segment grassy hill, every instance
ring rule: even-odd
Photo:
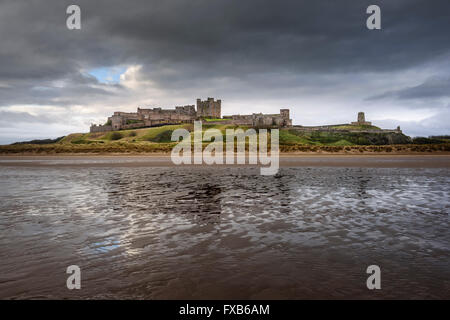
[[[193,124],[184,124],[182,125],[169,125],[157,127],[118,131],[102,133],[76,133],[54,140],[40,140],[51,143],[23,143],[4,146],[0,146],[0,153],[6,154],[17,153],[45,154],[64,153],[125,153],[170,152],[176,143],[171,141],[172,132],[177,129],[184,128],[193,133]],[[280,151],[285,152],[309,151],[318,152],[351,152],[364,150],[370,152],[388,152],[406,150],[417,152],[450,151],[449,143],[439,144],[429,144],[422,146],[415,146],[409,137],[399,133],[376,133],[350,132],[340,125],[342,132],[335,131],[329,132],[324,131],[305,133],[289,128],[280,130]],[[236,129],[238,126],[230,125],[213,124],[203,123],[203,130],[212,128],[220,130],[224,136],[225,141],[225,129]],[[241,127],[244,131],[248,127]],[[205,146],[209,143],[204,141]]]
[[[380,128],[376,126],[370,125],[354,125],[349,124],[345,125],[340,125],[334,126],[331,128],[338,130],[380,130]]]
[[[323,146],[342,146],[365,145],[381,145],[404,144],[409,144],[412,142],[411,138],[401,133],[391,132],[380,132],[376,133],[366,132],[355,132],[342,129],[331,131],[320,131],[304,132],[293,129],[287,129],[282,133],[280,133],[280,142],[287,144],[303,144]]]

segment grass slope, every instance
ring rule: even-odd
[[[168,125],[159,127],[135,129],[101,133],[77,133],[71,134],[55,142],[48,144],[17,144],[5,146],[0,146],[0,153],[114,153],[121,153],[170,152],[177,143],[171,141],[172,132],[177,129],[185,129],[191,132],[192,142],[194,125],[190,124]],[[306,152],[310,151],[317,152],[365,152],[381,152],[404,151],[419,152],[450,151],[450,143],[438,144],[416,145],[412,144],[408,137],[401,134],[388,134],[358,133],[345,131],[341,132],[328,132],[324,131],[307,133],[297,131],[293,129],[283,129],[279,131],[280,147],[281,152]],[[235,129],[240,128],[244,130],[248,127],[239,127],[232,125],[203,123],[203,131],[210,129],[217,129],[222,133],[223,141],[226,142],[225,129]],[[202,141],[205,147],[209,142]],[[394,144],[398,146],[388,146]]]

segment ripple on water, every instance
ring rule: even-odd
[[[0,240],[1,248],[0,271],[0,298],[60,297],[65,298],[305,298],[372,297],[365,288],[365,268],[371,264],[379,264],[383,271],[383,296],[389,298],[432,297],[449,298],[450,279],[449,192],[449,172],[445,169],[328,168],[282,168],[276,177],[259,176],[258,169],[244,168],[10,168],[0,168]],[[73,263],[81,266],[83,277],[83,290],[69,293],[65,286],[65,268]]]

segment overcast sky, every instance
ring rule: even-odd
[[[75,132],[87,132],[91,123],[103,123],[113,111],[135,111],[138,106],[171,108],[177,105],[195,104],[195,99],[213,97],[222,99],[222,114],[276,113],[281,108],[290,108],[294,124],[309,125],[355,122],[357,111],[365,111],[367,120],[385,128],[401,126],[405,133],[412,136],[450,133],[450,0],[369,0],[290,0],[157,0],[85,0],[32,0],[28,1],[0,0],[0,144],[29,139],[55,137]],[[366,25],[366,9],[372,3],[381,7],[382,30],[367,30]],[[68,30],[66,26],[66,9],[71,3],[81,6],[81,30]]]

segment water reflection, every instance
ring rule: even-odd
[[[258,168],[161,168],[94,168],[80,169],[58,168],[0,169],[0,254],[0,298],[22,297],[105,298],[332,298],[371,298],[364,288],[365,278],[364,265],[380,263],[385,271],[383,297],[408,298],[433,297],[448,298],[450,247],[449,223],[450,195],[449,172],[443,169],[294,168],[282,168],[277,176],[259,176]],[[85,281],[80,292],[68,292],[65,288],[65,267],[72,264],[81,265]]]
[[[221,195],[222,189],[219,184],[213,181],[207,182],[201,178],[197,181],[183,180],[183,176],[179,176],[179,179],[172,175],[160,174],[149,171],[142,171],[138,173],[128,170],[124,170],[106,180],[103,186],[104,190],[108,197],[110,206],[123,210],[136,211],[147,215],[156,214],[174,214],[181,215],[193,222],[200,224],[215,224],[220,222],[221,204]]]

